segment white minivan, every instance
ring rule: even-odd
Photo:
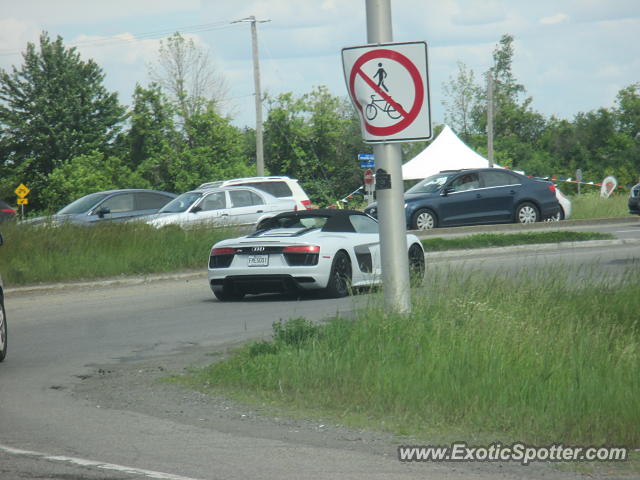
[[[307,195],[299,184],[297,179],[292,179],[285,176],[264,176],[260,177],[255,177],[239,178],[227,180],[210,182],[205,183],[199,186],[198,189],[213,188],[218,188],[232,186],[249,186],[266,192],[277,198],[284,199],[292,199],[296,201],[297,209],[302,210],[311,208],[311,203]]]

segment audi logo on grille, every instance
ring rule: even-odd
[[[252,247],[252,252],[261,252],[265,251],[265,247],[263,246],[255,246],[257,247]]]

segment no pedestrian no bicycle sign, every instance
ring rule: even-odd
[[[345,79],[350,97],[360,115],[363,139],[368,143],[404,142],[426,140],[432,137],[428,75],[427,46],[425,42],[400,43],[369,45],[343,48],[342,57]]]

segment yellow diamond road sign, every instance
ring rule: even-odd
[[[15,192],[18,197],[23,198],[27,196],[30,192],[30,189],[23,184],[21,184],[16,188]]]

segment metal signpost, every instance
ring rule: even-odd
[[[15,192],[18,197],[17,201],[17,205],[21,205],[21,217],[23,220],[25,215],[24,212],[24,206],[28,204],[28,199],[25,197],[30,193],[30,189],[21,183],[15,190]]]
[[[409,42],[392,44],[392,33],[390,0],[366,0],[367,28],[367,45],[342,49],[343,68],[348,91],[352,101],[360,115],[364,142],[373,144],[376,165],[375,184],[378,206],[378,218],[380,222],[380,244],[385,306],[388,310],[404,313],[410,312],[411,308],[402,169],[402,156],[399,142],[424,140],[432,138],[427,68],[427,51],[425,42]]]
[[[581,190],[580,188],[583,177],[582,171],[579,167],[576,171],[577,188],[577,192],[579,196],[581,192]]]

